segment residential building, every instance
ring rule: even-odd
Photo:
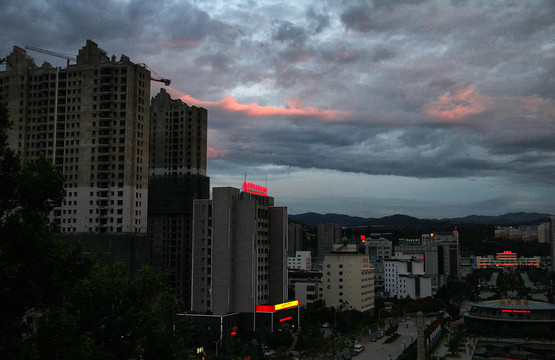
[[[355,251],[357,246],[353,244],[353,247],[339,245],[334,249],[332,249],[333,253],[329,254],[324,257],[323,265],[322,288],[323,299],[327,307],[341,308],[358,310],[362,312],[374,310],[374,269],[367,255],[363,254],[359,254]]]
[[[5,71],[0,71],[0,101],[8,105],[12,127],[8,131],[8,144],[25,161],[34,161],[44,154],[63,173],[66,198],[62,206],[55,209],[51,215],[63,233],[136,233],[143,234],[147,232],[149,122],[150,72],[145,66],[131,62],[127,56],[122,55],[118,61],[115,56],[110,57],[92,41],[88,39],[77,55],[75,64],[69,64],[66,68],[54,67],[47,62],[38,67],[24,49],[14,46],[12,53],[7,56],[7,65]]]
[[[340,241],[341,235],[341,228],[340,224],[328,223],[323,224],[319,224],[317,228],[317,244],[318,248],[317,261],[321,263],[323,260],[325,255],[331,253],[332,245]]]
[[[176,295],[184,301],[189,309],[191,298],[193,206],[194,199],[209,199],[209,179],[206,175],[207,149],[207,110],[196,106],[190,106],[178,99],[172,99],[166,90],[162,89],[152,100],[150,110],[151,115],[150,128],[151,139],[149,147],[149,185],[148,233],[152,242],[153,254],[152,262],[154,267],[168,272],[168,283]]]

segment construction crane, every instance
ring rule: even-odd
[[[25,50],[26,49],[34,51],[53,56],[66,59],[69,66],[69,61],[76,62],[76,57],[67,54],[55,52],[48,50],[38,48],[31,46],[25,46]],[[156,78],[151,76],[151,81],[163,82],[165,86],[169,86],[172,80],[164,78],[159,76],[156,72],[151,69],[145,64],[140,64],[151,72],[151,74],[155,74],[157,76]]]
[[[141,65],[150,71],[152,75],[153,74],[156,75],[156,78],[151,76],[151,79],[152,81],[163,82],[165,86],[169,86],[171,84],[171,80],[169,79],[163,78],[147,65],[143,63],[139,65]]]
[[[69,65],[69,61],[71,61],[76,62],[76,58],[77,57],[66,54],[55,52],[48,50],[42,49],[27,45],[25,48],[26,49],[34,51],[53,56],[66,59]]]

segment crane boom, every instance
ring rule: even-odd
[[[48,50],[42,49],[35,47],[27,45],[25,48],[26,49],[42,53],[49,55],[54,56],[61,58],[63,58],[69,61],[76,61],[76,57],[69,55]]]
[[[76,61],[76,57],[69,55],[39,48],[27,45],[25,48],[26,49],[38,52],[57,57],[66,59],[69,64],[69,61]],[[145,64],[140,64],[157,76],[157,77],[150,76],[152,81],[163,82],[165,86],[169,86],[171,84],[171,80],[166,78],[162,78]]]

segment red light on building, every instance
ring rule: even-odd
[[[257,305],[256,307],[256,311],[259,312],[273,312],[275,311],[275,307],[272,305]]]
[[[507,313],[530,313],[530,310],[520,310],[506,309],[502,309],[502,312]]]
[[[237,334],[237,332],[236,331],[232,331],[231,334],[233,336]]]
[[[364,242],[366,238],[365,235],[360,235],[360,239]]]
[[[243,191],[257,195],[263,196],[267,197],[267,187],[266,187],[249,182],[244,181],[243,184]]]
[[[503,251],[503,254],[512,254],[512,251]]]
[[[283,322],[290,320],[292,320],[292,316],[288,316],[288,317],[283,318],[278,321]]]

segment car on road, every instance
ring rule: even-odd
[[[369,340],[372,342],[376,342],[377,340],[377,338],[375,337],[373,337]]]
[[[270,357],[274,355],[275,353],[275,351],[273,350],[267,350],[264,352],[264,356],[266,357]]]

